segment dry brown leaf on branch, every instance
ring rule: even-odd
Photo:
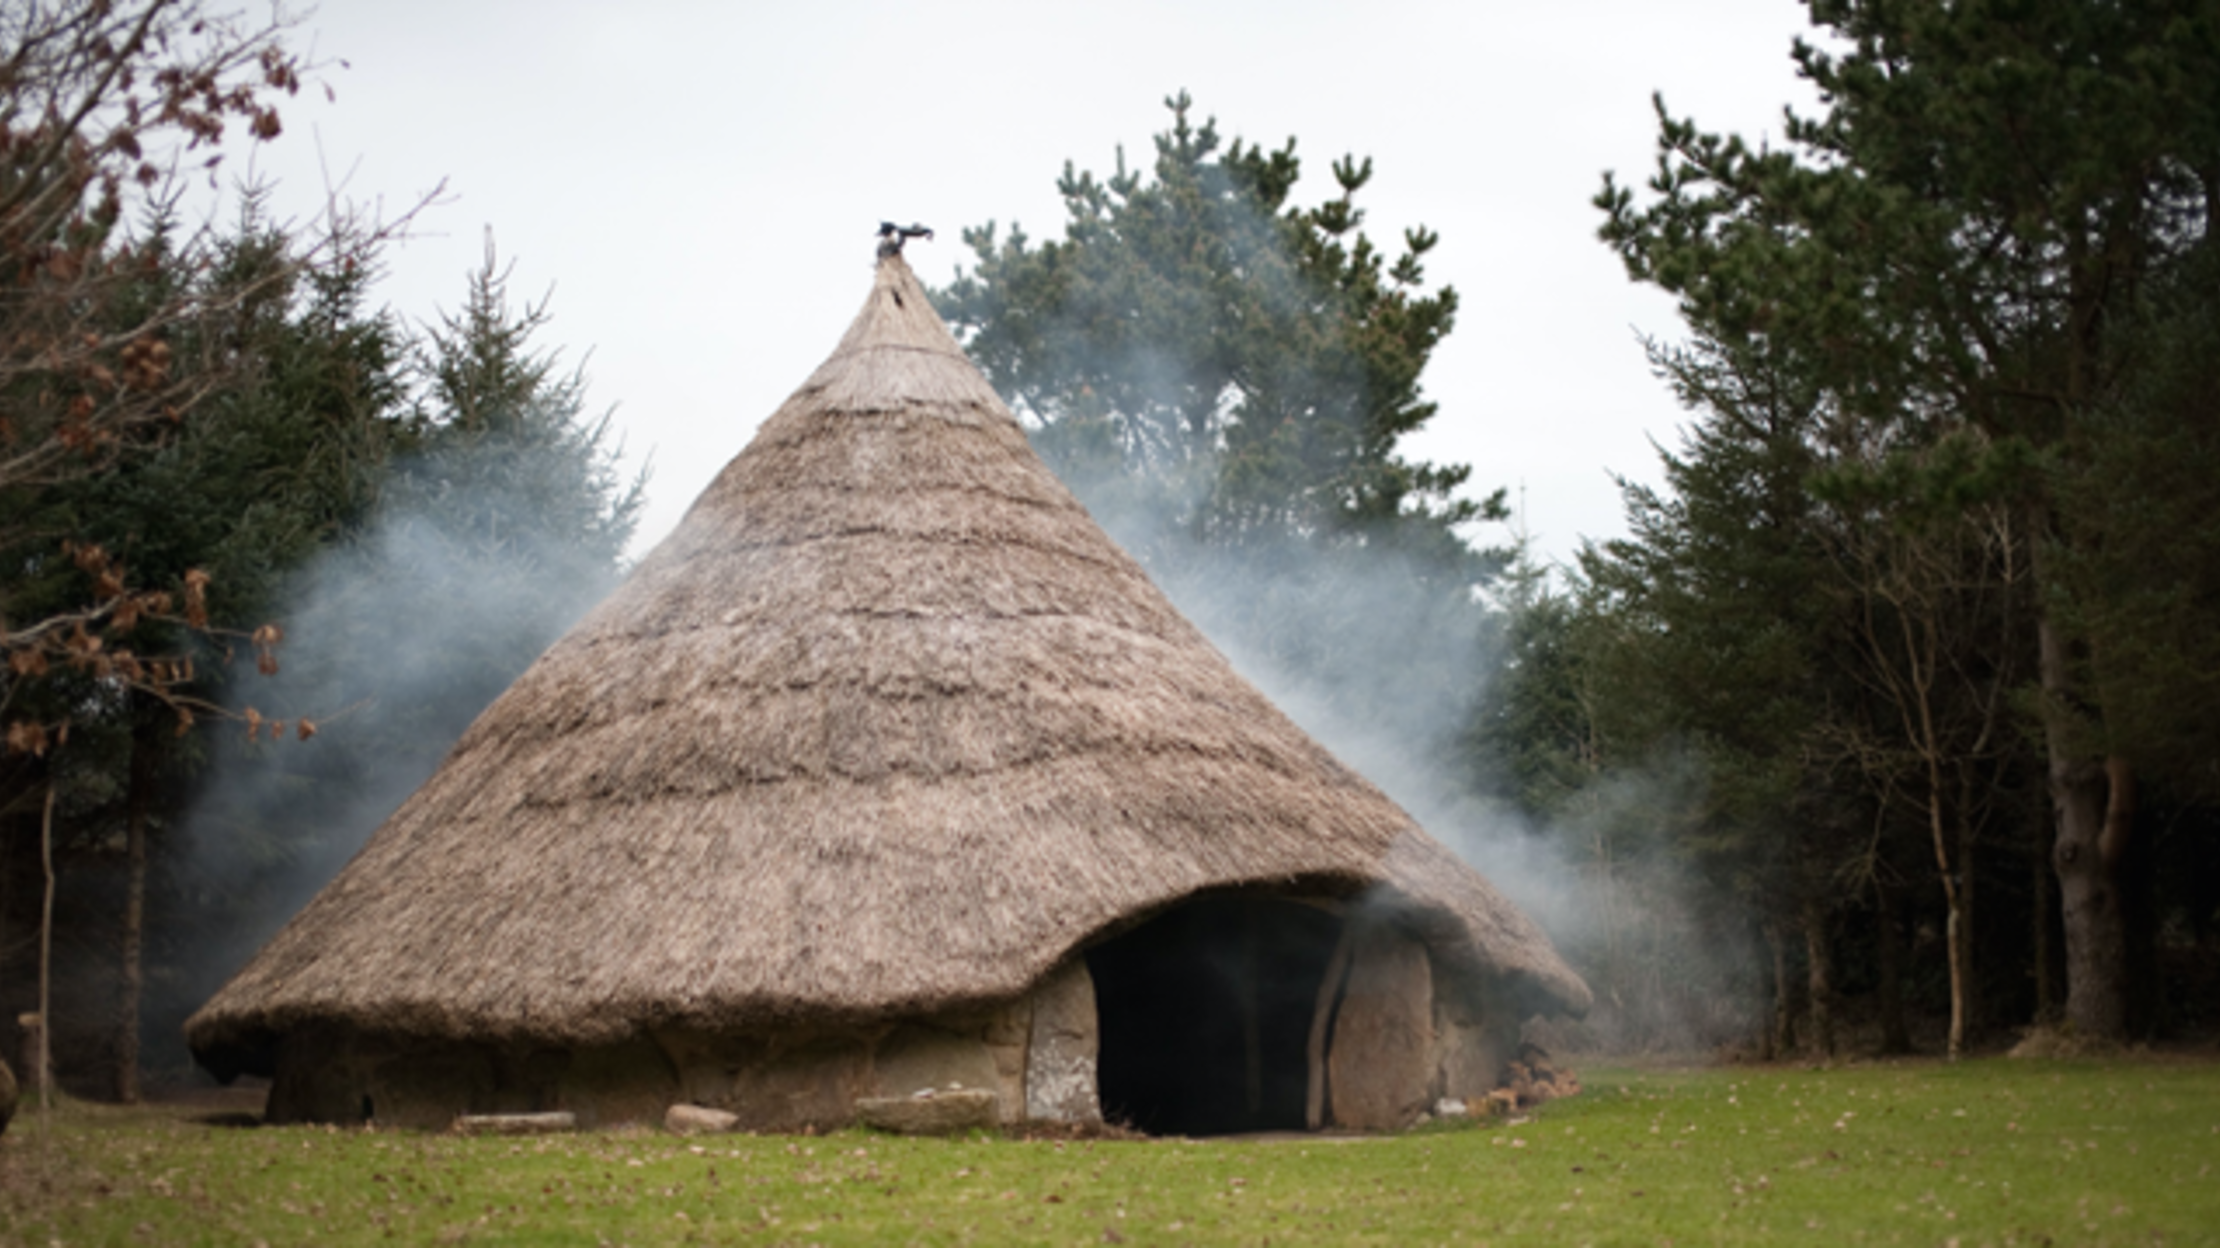
[[[102,639],[85,630],[84,623],[81,619],[72,622],[73,631],[62,644],[71,652],[70,664],[78,670],[84,670],[93,664],[103,647]]]
[[[186,620],[189,626],[195,629],[204,629],[209,625],[205,591],[211,577],[203,569],[195,568],[188,571],[183,578],[186,600]]]
[[[10,752],[25,753],[41,757],[45,754],[48,743],[48,733],[43,725],[22,721],[13,721],[7,725],[5,737],[7,748]]]
[[[264,624],[252,632],[250,639],[255,648],[257,669],[262,675],[269,676],[277,674],[279,667],[275,648],[284,638],[283,628],[275,624]]]

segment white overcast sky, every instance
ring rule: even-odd
[[[908,253],[927,283],[943,284],[966,259],[960,227],[1017,220],[1036,238],[1060,232],[1063,212],[1053,184],[1065,160],[1104,172],[1120,144],[1137,164],[1168,119],[1161,99],[1184,87],[1225,133],[1275,146],[1294,135],[1307,171],[1295,197],[1313,203],[1331,192],[1330,159],[1348,152],[1375,157],[1366,228],[1385,244],[1416,223],[1441,233],[1427,275],[1459,290],[1463,311],[1423,381],[1442,411],[1410,453],[1474,466],[1476,486],[1524,488],[1527,525],[1546,557],[1623,530],[1613,473],[1655,478],[1652,438],[1670,444],[1683,413],[1647,369],[1635,332],[1675,333],[1670,301],[1631,284],[1596,238],[1592,197],[1606,168],[1638,182],[1654,163],[1651,92],[1709,127],[1777,137],[1784,103],[1809,104],[1787,54],[1806,14],[1798,0],[1559,0],[1555,3],[931,3],[617,3],[612,0],[326,0],[295,32],[338,98],[311,87],[285,111],[286,136],[256,159],[294,214],[314,206],[328,172],[350,199],[397,209],[444,180],[448,193],[391,255],[382,298],[412,320],[458,304],[489,227],[523,297],[554,293],[546,343],[586,362],[593,404],[613,407],[631,461],[652,457],[651,499],[636,550],[660,539],[755,428],[830,350],[867,293],[875,223],[918,220],[941,232]]]

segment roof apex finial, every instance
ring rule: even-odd
[[[890,221],[882,221],[877,232],[879,240],[877,254],[880,259],[901,255],[906,241],[914,237],[922,237],[928,240],[933,238],[933,230],[915,223],[905,227]]]

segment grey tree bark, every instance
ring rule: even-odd
[[[2065,1024],[2077,1037],[2122,1042],[2127,1038],[2127,938],[2119,869],[2132,833],[2135,793],[2134,768],[2124,759],[2095,757],[2075,751],[2061,707],[2072,705],[2073,692],[2065,640],[2047,615],[2037,626],[2042,687],[2051,711],[2046,717],[2050,791],[2055,821],[2052,863],[2058,879],[2066,966]]]

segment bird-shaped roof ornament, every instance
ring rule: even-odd
[[[882,258],[901,254],[905,243],[911,238],[922,237],[929,240],[933,238],[933,230],[918,224],[900,226],[890,221],[882,221],[877,232],[879,240],[878,255]]]

